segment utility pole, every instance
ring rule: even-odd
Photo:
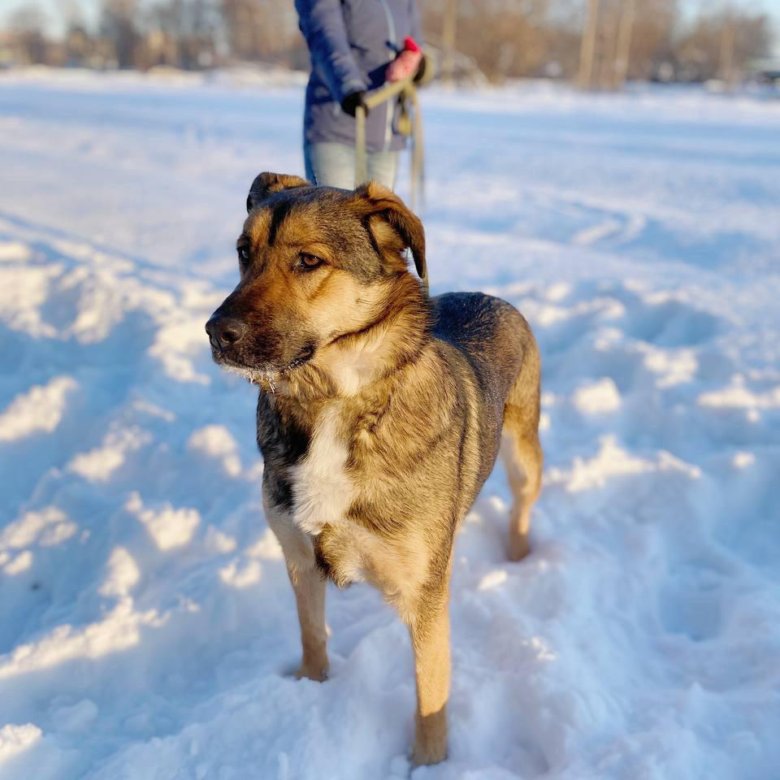
[[[445,0],[442,34],[442,81],[451,87],[454,82],[454,60],[456,41],[458,0]]]
[[[588,9],[581,42],[580,59],[577,82],[582,89],[589,89],[592,84],[594,60],[598,27],[599,5],[599,0],[588,0]]]
[[[619,89],[623,87],[628,76],[630,61],[631,46],[636,13],[635,0],[624,0],[621,4],[621,13],[618,32],[614,72],[615,87]]]

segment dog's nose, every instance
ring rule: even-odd
[[[241,321],[237,319],[221,316],[214,316],[207,322],[205,327],[211,343],[213,346],[223,350],[241,340],[246,330],[246,325]]]

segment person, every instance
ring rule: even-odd
[[[311,61],[311,72],[306,91],[304,115],[304,158],[307,178],[315,184],[351,189],[355,186],[355,116],[358,106],[365,106],[366,93],[394,80],[423,71],[425,63],[419,44],[421,40],[420,16],[416,0],[296,0],[300,28],[307,43]],[[398,128],[400,106],[395,98],[370,109],[366,118],[366,146],[369,178],[393,188],[397,171],[399,152],[405,145],[405,137]]]

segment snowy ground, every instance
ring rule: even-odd
[[[544,361],[545,486],[535,519],[533,555],[518,565],[504,559],[507,489],[502,473],[493,474],[457,540],[452,602],[454,670],[449,761],[412,773],[415,780],[545,778],[776,780],[780,770],[780,104],[756,99],[650,92],[618,97],[587,97],[537,90],[425,97],[429,174],[426,219],[433,289],[484,289],[505,296],[525,312],[538,334]],[[293,602],[280,553],[261,515],[251,387],[213,367],[202,328],[207,316],[237,281],[233,250],[248,184],[260,169],[299,172],[300,88],[47,74],[0,79],[0,775],[4,780],[361,779],[408,777],[414,692],[406,630],[365,585],[328,593],[333,676],[323,685],[291,678],[299,650]]]

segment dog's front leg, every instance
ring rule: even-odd
[[[295,594],[300,627],[302,646],[302,662],[297,676],[319,681],[326,680],[329,666],[326,647],[327,639],[325,620],[325,601],[326,583],[316,566],[304,569],[288,565],[288,572]]]
[[[302,662],[297,675],[318,681],[326,679],[329,666],[327,654],[327,633],[325,619],[325,603],[326,581],[316,564],[315,556],[311,538],[296,527],[290,514],[273,507],[264,494],[267,519],[283,550],[289,577],[294,591],[300,627],[302,647]]]
[[[417,702],[415,737],[413,760],[416,765],[435,764],[445,759],[447,750],[447,727],[446,708],[450,685],[450,630],[448,606],[448,590],[446,584],[441,589],[421,596],[419,605],[409,624],[415,659]]]

